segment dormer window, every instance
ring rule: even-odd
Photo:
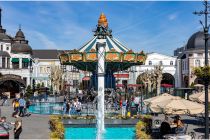
[[[173,65],[173,61],[170,61],[170,65]]]
[[[152,65],[152,61],[149,61],[149,65]]]

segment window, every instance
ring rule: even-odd
[[[1,45],[1,49],[3,52],[3,45]]]
[[[22,68],[25,69],[27,69],[29,65],[29,63],[27,62],[23,62],[22,64]]]
[[[6,47],[6,50],[9,50],[9,47]]]
[[[61,65],[61,70],[62,68],[63,72],[66,72],[66,65]]]
[[[149,61],[149,65],[152,65],[152,61]]]
[[[193,55],[194,54],[189,54],[189,57],[192,57]]]
[[[47,73],[50,73],[51,72],[51,68],[49,67],[46,68]]]
[[[26,84],[27,82],[27,78],[25,77],[23,77],[23,80]]]
[[[200,66],[200,60],[195,60],[195,66],[198,67]]]
[[[163,65],[162,61],[159,61],[159,64],[162,65]]]
[[[7,68],[10,68],[10,58],[7,58]]]
[[[12,62],[13,69],[19,69],[19,62]]]
[[[79,72],[79,71],[76,67],[72,66],[71,68],[71,72]]]
[[[5,58],[2,58],[2,68],[5,68]]]
[[[44,73],[43,67],[40,67],[40,73]]]
[[[73,86],[74,88],[78,86],[79,84],[78,80],[73,80]]]
[[[199,57],[203,56],[203,53],[198,53],[197,56],[201,56]]]
[[[182,65],[182,70],[185,70],[185,62],[183,60]]]
[[[173,65],[173,61],[170,61],[170,65]]]

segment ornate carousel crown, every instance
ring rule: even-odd
[[[99,39],[105,39],[106,37],[107,36],[112,37],[112,33],[111,35],[112,30],[108,28],[108,22],[106,17],[104,13],[101,13],[101,14],[98,20],[98,24],[95,30],[94,29],[95,34],[93,35],[98,36]]]

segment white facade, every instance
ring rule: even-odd
[[[60,61],[57,59],[44,59],[34,58],[33,69],[32,79],[34,79],[37,85],[38,83],[42,84],[43,82],[45,87],[50,87],[51,85],[50,74],[51,76],[51,67],[54,66],[59,66],[60,68]]]
[[[177,76],[176,65],[177,67],[176,62],[177,58],[157,53],[149,53],[148,55],[147,53],[147,58],[145,64],[145,65],[138,66],[134,66],[130,68],[129,75],[129,84],[136,84],[136,79],[137,81],[138,76],[147,70],[151,70],[154,69],[154,66],[161,65],[163,69],[163,74],[166,73],[170,74],[174,77],[175,81],[174,80],[175,87],[178,87],[179,83],[179,81]]]
[[[26,82],[26,86],[27,86],[31,84],[30,82],[31,72],[30,65],[28,62],[27,67],[23,67],[23,61],[22,63],[23,58],[28,58],[26,59],[31,60],[31,54],[27,54],[19,53],[15,54],[11,52],[11,43],[8,43],[0,42],[0,51],[5,52],[7,52],[9,54],[9,58],[8,56],[0,56],[0,73],[3,75],[10,74],[14,75],[21,76],[21,80],[22,79]],[[19,61],[18,67],[13,67],[13,63],[12,60],[13,58],[17,58]]]
[[[59,59],[48,59],[34,58],[33,69],[32,80],[34,79],[36,84],[41,84],[43,83],[45,87],[51,87],[51,79],[50,77],[51,73],[51,69],[53,66],[57,66],[61,69],[62,69],[64,73],[63,74],[62,79],[65,81],[66,91],[75,91],[77,87],[79,87],[79,82],[80,78],[79,75],[80,75],[79,71],[74,71],[74,70],[73,66],[67,65],[69,66],[65,66],[62,68],[61,64]],[[78,83],[77,85],[74,84]],[[46,49],[45,51],[47,51]]]

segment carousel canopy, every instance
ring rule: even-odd
[[[117,39],[113,38],[112,33],[112,29],[111,31],[108,27],[108,22],[105,15],[102,13],[99,18],[97,27],[95,31],[94,32],[94,37],[87,43],[79,49],[77,50],[72,50],[64,52],[60,55],[60,60],[62,65],[72,65],[81,70],[94,72],[95,70],[96,72],[97,62],[97,49],[96,47],[97,43],[105,42],[105,64],[106,70],[113,72],[124,70],[125,70],[132,66],[137,65],[141,65],[145,63],[146,57],[145,53],[142,51],[139,53],[135,53],[131,50],[130,50],[121,43]]]
[[[116,39],[112,37],[107,36],[106,39],[106,44],[105,51],[108,52],[112,50],[117,50],[115,51],[120,52],[124,53],[130,50],[128,49],[123,45]],[[96,36],[92,39],[85,45],[78,50],[80,52],[90,52],[92,50],[96,50],[97,38],[97,36]]]

